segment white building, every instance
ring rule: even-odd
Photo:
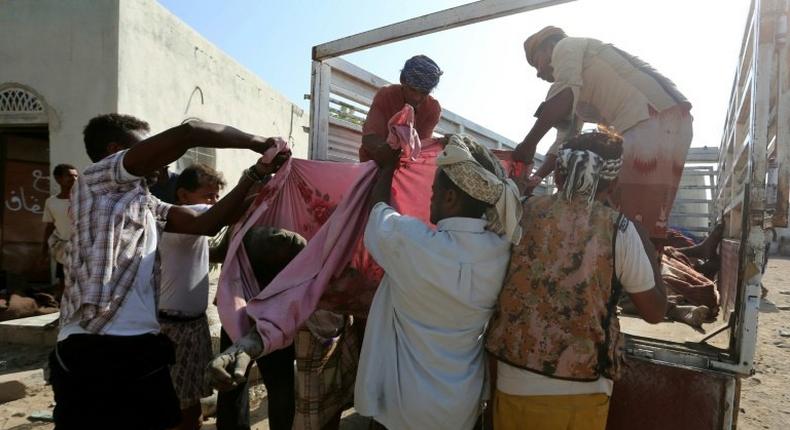
[[[50,191],[56,192],[56,185],[46,180],[51,168],[60,163],[70,163],[82,170],[89,162],[83,145],[82,130],[90,118],[103,113],[116,112],[134,115],[149,122],[154,133],[192,118],[227,124],[264,136],[284,136],[293,142],[295,156],[307,158],[307,114],[201,36],[153,0],[3,0],[0,4],[0,176],[4,202],[0,212],[0,270],[23,275],[30,281],[48,281],[48,266],[39,258],[44,228],[41,218],[43,204]],[[256,161],[256,153],[244,150],[193,150],[186,157],[211,164],[224,173],[229,184],[236,183],[241,170]],[[189,161],[181,159],[176,169],[182,168]]]

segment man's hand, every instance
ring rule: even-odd
[[[535,175],[530,175],[526,182],[525,187],[523,194],[528,195],[532,194],[532,193],[537,186],[539,186],[543,179],[542,177]]]
[[[401,149],[393,150],[388,144],[382,144],[378,145],[372,146],[367,149],[371,159],[375,161],[378,166],[383,169],[397,167],[400,157]]]
[[[526,164],[532,164],[534,160],[534,156],[536,152],[536,145],[532,145],[522,142],[514,149],[513,154],[513,158]]]
[[[250,149],[261,154],[263,154],[269,149],[274,146],[278,143],[283,142],[280,137],[272,137],[252,136],[252,145]]]
[[[261,159],[256,163],[255,168],[256,172],[259,176],[264,177],[277,172],[284,163],[290,158],[292,154],[290,150],[280,153],[269,163],[263,163]]]
[[[257,331],[253,328],[248,334],[238,340],[230,347],[216,356],[209,364],[208,369],[208,373],[214,387],[221,391],[226,391],[234,388],[243,383],[246,379],[247,370],[253,359],[258,358],[263,352],[263,342]]]

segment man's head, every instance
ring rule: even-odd
[[[83,131],[86,150],[88,155],[93,162],[97,162],[110,155],[122,150],[127,149],[144,139],[150,130],[149,123],[132,116],[112,113],[98,116],[91,119]]]
[[[558,42],[567,36],[563,30],[557,27],[548,26],[526,39],[524,43],[524,48],[527,60],[529,64],[536,68],[538,77],[549,82],[554,82],[553,67],[551,64],[551,60],[554,48]]]
[[[77,168],[69,164],[58,164],[53,170],[53,177],[60,187],[62,192],[69,193],[72,187],[76,181],[79,175]]]
[[[615,186],[622,162],[622,155],[623,151],[622,138],[616,133],[603,129],[598,131],[579,134],[568,140],[561,148],[558,155],[556,173],[556,182],[560,190],[570,199],[575,195],[584,195],[591,199],[596,198],[603,201]]]
[[[458,170],[462,166],[455,164],[437,168],[432,189],[432,195],[430,205],[430,221],[434,224],[445,218],[460,217],[481,218],[493,204],[481,200],[471,196],[468,192],[464,191],[455,181],[461,182],[463,173]],[[468,138],[459,136],[449,136],[443,155],[448,153],[448,146],[458,145],[462,146],[469,152],[476,163],[489,172],[494,175],[498,174],[492,154],[485,148]],[[449,174],[450,169],[456,169]],[[455,179],[451,178],[451,174]]]
[[[424,55],[417,55],[406,61],[400,75],[400,82],[402,86],[403,95],[406,102],[415,108],[424,102],[424,101],[430,93],[438,84],[440,77],[443,73],[437,64],[431,59]]]
[[[281,270],[285,268],[308,243],[300,234],[286,230],[265,226],[254,226],[247,231],[243,238],[243,244],[254,273],[261,288],[263,288],[271,282]]]
[[[210,167],[204,164],[197,163],[191,165],[182,171],[176,182],[176,197],[177,203],[183,205],[206,204],[214,205],[219,199],[219,193],[225,187],[226,183],[221,173]]]

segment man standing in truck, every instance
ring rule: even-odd
[[[420,139],[427,139],[431,137],[441,115],[441,105],[430,94],[437,85],[443,72],[433,60],[424,55],[417,55],[406,61],[400,75],[400,84],[392,85],[381,88],[375,95],[363,127],[363,138],[359,153],[360,162],[370,160],[371,147],[386,144],[388,133],[388,121],[407,104],[411,105],[415,112],[415,121],[414,128],[417,132]]]
[[[667,224],[692,136],[691,105],[670,80],[643,61],[613,46],[591,38],[568,37],[562,29],[549,26],[529,37],[524,44],[527,61],[536,68],[538,77],[552,83],[545,101],[536,112],[537,120],[525,138],[517,147],[515,157],[526,162],[532,161],[539,140],[554,126],[558,132],[557,139],[548,152],[545,164],[528,180],[527,189],[533,188],[554,169],[558,150],[565,141],[579,132],[585,121],[611,127],[623,137],[623,164],[618,183],[612,194],[613,203],[629,218],[643,224],[656,246],[665,242]]]

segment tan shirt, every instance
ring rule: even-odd
[[[572,90],[574,98],[573,113],[566,123],[559,127],[557,138],[548,153],[556,154],[561,144],[570,137],[579,132],[584,122],[596,123],[611,126],[621,133],[650,117],[650,108],[659,112],[683,103],[690,109],[691,105],[670,80],[659,73],[645,62],[613,46],[594,39],[569,37],[559,41],[554,49],[551,61],[555,81],[549,90],[546,100],[550,99],[568,87]]]

